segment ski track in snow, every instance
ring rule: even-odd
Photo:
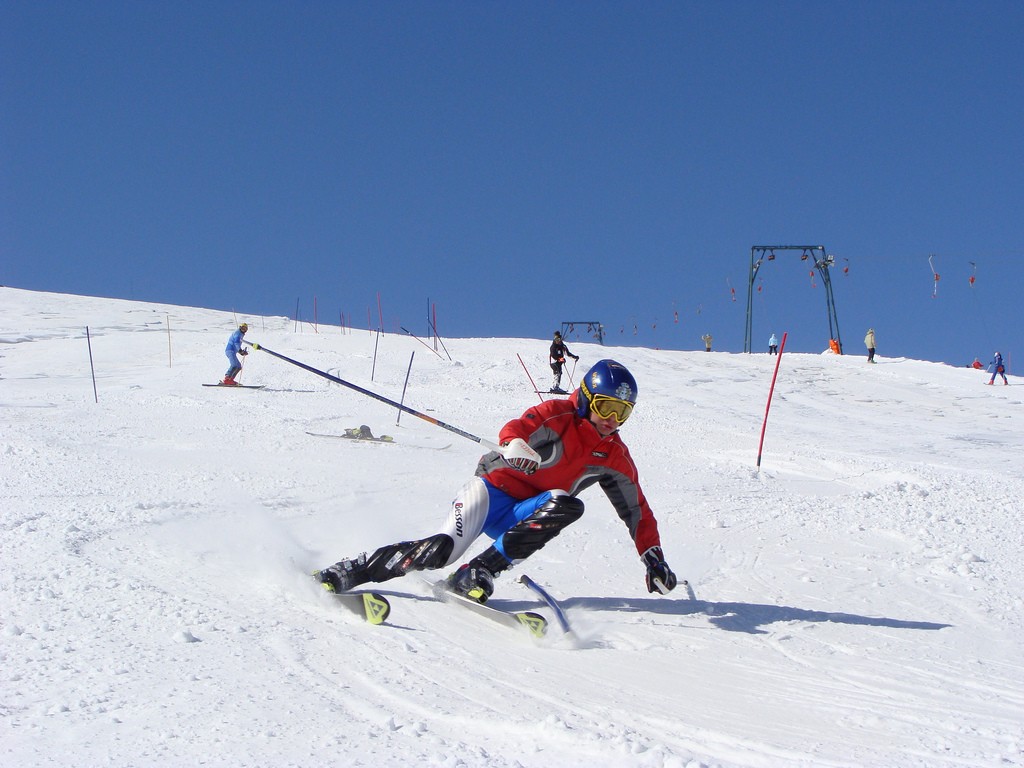
[[[266,385],[259,391],[204,390],[226,367],[221,348],[237,320],[228,312],[0,289],[0,559],[1,765],[75,765],[352,766],[391,765],[523,767],[572,766],[999,766],[1024,764],[1024,665],[1022,659],[1024,540],[1017,507],[1024,491],[1022,379],[1007,388],[981,386],[987,375],[921,361],[785,354],[760,471],[753,465],[774,357],[573,345],[584,362],[614,355],[638,375],[641,401],[624,431],[659,521],[668,561],[695,586],[697,600],[649,595],[627,533],[597,487],[583,493],[588,514],[522,567],[561,600],[577,635],[564,638],[554,623],[541,641],[434,600],[415,577],[379,585],[393,605],[387,625],[373,628],[337,607],[307,576],[314,568],[386,542],[431,533],[482,451],[474,443],[256,351],[247,357],[242,381]],[[542,375],[546,342],[520,339],[445,340],[452,362],[406,337],[303,327],[283,318],[246,318],[252,340],[388,397],[399,399],[412,351],[416,353],[406,404],[486,439],[536,399],[516,355]],[[397,439],[393,445],[361,445],[310,437],[363,424]],[[497,581],[496,605],[548,612],[508,575]],[[90,327],[99,402],[94,402],[84,327]]]

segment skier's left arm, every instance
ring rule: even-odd
[[[657,521],[638,483],[635,468],[627,457],[626,472],[614,471],[601,480],[600,484],[620,517],[627,526],[646,569],[646,584],[649,592],[666,594],[676,586],[677,578],[666,561],[661,545]]]
[[[660,546],[654,546],[643,552],[642,559],[647,569],[646,578],[646,583],[649,593],[658,592],[665,595],[677,586],[677,578],[665,560]]]

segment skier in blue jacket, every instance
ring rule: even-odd
[[[986,383],[993,386],[996,376],[999,375],[1002,377],[1004,385],[1008,385],[1008,381],[1005,372],[1005,368],[1001,354],[997,351],[990,366],[992,369],[992,376],[989,382]]]
[[[237,382],[234,377],[241,371],[242,367],[239,357],[247,355],[248,351],[242,348],[242,342],[244,334],[248,331],[248,325],[243,323],[230,336],[225,349],[225,353],[229,361],[229,366],[222,383],[228,386],[237,386]]]

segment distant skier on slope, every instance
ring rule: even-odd
[[[236,386],[238,382],[234,379],[242,369],[242,365],[238,358],[239,355],[244,356],[248,354],[248,350],[242,349],[242,342],[244,334],[248,331],[248,324],[242,323],[237,330],[233,332],[229,338],[225,349],[225,353],[229,361],[229,366],[222,383],[228,386]]]
[[[550,391],[553,393],[566,394],[560,385],[562,372],[566,357],[571,357],[574,361],[578,361],[579,357],[571,353],[565,344],[559,331],[555,331],[552,343],[549,349],[549,362],[553,375],[553,383]]]
[[[636,381],[626,368],[613,360],[600,360],[583,378],[578,389],[567,399],[550,400],[528,409],[520,418],[507,422],[498,435],[505,454],[490,452],[480,459],[475,476],[458,492],[440,532],[426,538],[386,545],[367,555],[341,561],[314,574],[328,591],[345,591],[368,582],[383,582],[415,570],[443,568],[456,562],[482,533],[494,540],[494,544],[449,575],[448,588],[482,603],[493,594],[493,577],[530,556],[582,515],[585,507],[576,494],[598,482],[627,527],[646,570],[646,586],[650,592],[669,593],[678,582],[663,556],[657,521],[638,483],[638,471],[617,431],[632,413],[637,397]]]
[[[868,352],[867,361],[869,363],[875,363],[874,359],[876,348],[876,340],[873,328],[869,328],[866,333],[864,342]]]
[[[1005,368],[1002,357],[1000,352],[994,352],[994,360],[988,365],[992,370],[992,376],[989,382],[986,383],[989,385],[993,385],[997,375],[1001,375],[1004,385],[1008,385],[1008,381],[1005,372]]]

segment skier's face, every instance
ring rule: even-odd
[[[601,417],[595,410],[591,409],[589,419],[601,436],[606,437],[615,432],[620,427],[619,423],[614,416],[607,418]]]

